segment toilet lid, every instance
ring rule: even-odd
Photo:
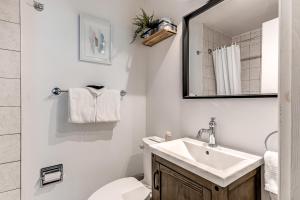
[[[139,200],[146,200],[149,196],[151,190],[146,187],[140,182],[136,179],[132,177],[128,177],[130,178],[125,178],[119,179],[108,184],[104,186],[94,193],[88,200]]]

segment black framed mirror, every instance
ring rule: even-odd
[[[189,99],[212,98],[265,98],[278,96],[278,81],[279,35],[278,0],[210,0],[203,6],[183,18],[183,33],[182,37],[183,59],[183,99]]]

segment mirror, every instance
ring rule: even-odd
[[[184,17],[183,30],[183,98],[234,98],[269,97],[277,97],[278,89],[278,70],[279,48],[279,30],[278,7],[278,0],[211,0],[204,6]]]

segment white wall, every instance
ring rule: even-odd
[[[146,82],[145,57],[144,48],[140,45],[130,45],[132,33],[131,20],[143,5],[143,1],[139,0],[44,0],[45,10],[40,13],[35,11],[32,7],[28,6],[27,1],[21,1],[22,27],[22,142],[22,200],[85,200],[96,190],[105,184],[117,178],[142,172],[142,153],[137,146],[145,135],[146,121]],[[122,104],[121,122],[117,124],[79,125],[72,125],[67,122],[67,95],[56,97],[49,96],[52,88],[57,85],[62,88],[79,87],[92,83],[102,84],[115,89],[124,89],[128,91],[128,95],[123,99]],[[78,15],[80,11],[110,20],[112,25],[113,50],[111,66],[78,61]],[[38,181],[40,168],[59,163],[64,163],[65,178],[64,182],[40,189]]]
[[[216,117],[218,126],[217,135],[217,143],[252,153],[262,155],[264,151],[264,139],[272,130],[278,130],[278,102],[276,98],[266,99],[216,99],[182,100],[182,88],[181,84],[182,80],[181,42],[181,26],[179,24],[178,33],[175,37],[161,43],[148,50],[149,56],[148,77],[147,112],[147,135],[163,135],[166,130],[171,130],[176,138],[186,136],[195,137],[199,128],[207,128],[210,117]],[[170,16],[174,18],[176,22],[180,24],[182,16],[195,9],[199,8],[204,1],[197,3],[194,1],[185,1],[179,0],[175,1],[169,0],[166,1],[166,6],[160,6],[160,0],[149,0],[147,5],[149,10],[154,9],[159,16]]]
[[[261,84],[261,92],[264,93],[278,93],[278,75],[279,67],[278,69],[279,63],[279,42],[273,42],[275,41],[279,41],[279,18],[277,18],[263,23],[262,34],[263,35],[262,40],[262,61]]]
[[[210,117],[217,117],[217,133],[216,137],[219,144],[251,153],[261,155],[265,152],[264,141],[269,132],[274,130],[278,130],[278,100],[274,98],[270,99],[214,99],[182,100],[182,73],[181,28],[181,20],[184,15],[191,11],[200,7],[203,2],[177,0],[178,1],[166,0],[162,6],[160,0],[148,0],[147,5],[149,10],[153,10],[160,16],[172,16],[179,26],[177,36],[167,40],[159,44],[148,50],[149,60],[148,68],[147,97],[147,134],[163,136],[166,130],[172,131],[175,138],[184,137],[195,137],[200,128],[207,128]],[[270,148],[277,150],[278,146],[277,138],[273,137],[270,141]],[[267,194],[263,191],[261,199],[268,200]]]
[[[199,128],[207,127],[210,116],[217,116],[218,130],[217,141],[221,144],[254,153],[262,154],[264,150],[263,141],[268,132],[277,129],[277,99],[234,99],[212,100],[181,100],[181,26],[176,37],[167,40],[152,48],[147,48],[140,45],[129,45],[131,37],[131,19],[138,11],[139,7],[146,7],[160,16],[172,16],[179,25],[183,15],[201,6],[204,1],[188,0],[147,0],[146,5],[140,0],[84,0],[43,0],[46,6],[44,12],[38,13],[28,6],[26,1],[21,1],[22,23],[22,187],[22,200],[51,200],[55,199],[72,200],[84,200],[93,192],[106,183],[117,178],[137,173],[142,171],[142,155],[138,147],[141,138],[145,135],[146,123],[146,88],[147,90],[147,135],[162,135],[165,130],[171,130],[175,137],[189,136],[194,137]],[[67,99],[65,95],[58,97],[49,96],[51,90],[55,85],[64,88],[83,86],[90,83],[97,83],[104,84],[117,89],[126,89],[129,93],[122,102],[122,121],[115,126],[111,124],[103,125],[71,125],[67,123]],[[81,11],[111,20],[113,28],[113,66],[107,66],[78,61],[78,15]],[[65,169],[65,178],[64,182],[42,189],[38,188],[39,168],[63,162]]]

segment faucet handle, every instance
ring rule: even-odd
[[[209,123],[209,126],[212,127],[216,126],[215,118],[216,119],[215,117],[211,117],[211,119]]]
[[[205,131],[205,129],[200,129],[198,132],[198,133],[196,137],[197,139],[201,138],[203,134]]]

